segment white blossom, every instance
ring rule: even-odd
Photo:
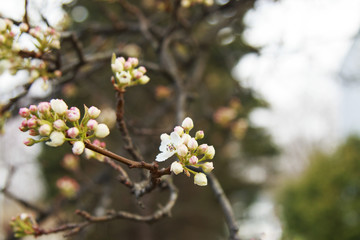
[[[50,146],[55,147],[60,146],[64,143],[65,139],[65,135],[61,132],[57,131],[53,131],[50,135],[50,142],[46,142],[47,145]]]
[[[68,108],[67,104],[61,99],[52,99],[50,102],[51,107],[55,113],[60,114],[58,115],[63,115],[66,111]]]
[[[170,171],[171,171],[175,174],[177,175],[182,172],[183,172],[183,168],[182,164],[178,163],[180,162],[175,161],[171,164]]]
[[[170,135],[164,134],[161,135],[161,139],[162,141],[160,146],[159,149],[161,152],[156,157],[156,161],[160,162],[164,161],[172,156],[176,153],[178,147],[183,144],[183,142],[181,138],[176,132],[172,132]]]
[[[110,132],[108,127],[107,125],[102,123],[103,124],[99,124],[96,129],[95,132],[95,136],[100,138],[104,138],[109,135]]]
[[[81,155],[83,152],[85,148],[85,146],[83,142],[81,141],[77,141],[73,144],[72,151],[75,155]]]
[[[203,173],[197,173],[196,175],[195,173],[194,180],[194,184],[201,186],[206,186],[207,184],[207,178],[205,174]]]

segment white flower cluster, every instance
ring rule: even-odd
[[[140,84],[145,84],[149,82],[150,78],[146,75],[145,74],[147,71],[145,67],[141,66],[138,67],[139,61],[137,58],[130,57],[126,61],[124,57],[118,57],[117,59],[115,54],[113,54],[111,63],[111,67],[116,79],[115,83],[119,88],[123,88]]]
[[[187,167],[189,166],[200,167],[206,174],[212,171],[214,167],[212,162],[206,162],[204,161],[213,159],[215,154],[215,150],[213,146],[209,146],[206,144],[199,145],[197,141],[204,137],[204,131],[197,131],[194,138],[189,135],[189,133],[194,126],[192,119],[188,117],[183,121],[181,126],[176,126],[173,132],[169,135],[165,133],[161,135],[161,144],[159,148],[160,152],[156,157],[156,161],[160,162],[164,161],[174,155],[176,155],[179,161],[176,161],[171,164],[170,170],[176,175],[184,171],[188,177],[191,173],[195,174],[194,183],[200,186],[204,186],[207,185],[207,179],[205,174],[196,172]]]
[[[20,70],[28,70],[30,78],[29,83],[41,77],[45,80],[52,78],[60,77],[61,73],[58,69],[52,72],[48,71],[48,67],[46,61],[40,59],[43,53],[47,52],[53,49],[60,49],[60,34],[52,28],[48,27],[46,29],[42,29],[39,27],[31,28],[25,23],[21,23],[17,28],[11,20],[0,18],[0,65],[7,66],[0,70],[0,75],[4,69],[9,69],[10,73],[15,74]],[[27,49],[20,46],[18,41],[23,34],[33,37],[34,42],[32,43],[37,50],[29,52]],[[37,58],[35,62],[31,60]],[[23,52],[20,56],[19,52]]]
[[[73,145],[72,150],[74,154],[79,155],[83,153],[85,147],[84,140],[94,137],[103,138],[109,135],[110,131],[106,124],[100,124],[94,119],[99,116],[101,111],[97,108],[93,106],[89,108],[85,107],[85,113],[80,123],[80,110],[76,107],[71,107],[69,110],[66,103],[61,99],[53,99],[49,102],[42,102],[37,105],[32,105],[28,108],[20,108],[19,115],[26,119],[21,124],[19,128],[23,133],[28,131],[30,136],[40,136],[39,140],[29,138],[24,141],[24,145],[31,146],[36,143],[46,141],[46,144],[53,147],[61,146],[66,141],[70,141]]]

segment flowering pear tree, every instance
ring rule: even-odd
[[[230,1],[219,3],[209,0],[169,0],[135,1],[119,0],[85,1],[83,8],[102,10],[91,12],[94,20],[101,16],[97,25],[89,19],[88,24],[71,23],[64,21],[63,25],[51,26],[45,15],[42,22],[36,25],[29,14],[29,1],[25,0],[22,20],[0,17],[0,73],[9,72],[14,75],[20,72],[27,74],[26,83],[19,86],[4,103],[0,103],[0,126],[3,131],[8,131],[6,123],[12,116],[21,116],[19,130],[27,134],[23,143],[31,149],[33,145],[41,145],[45,155],[44,177],[51,176],[48,184],[54,186],[56,194],[50,197],[56,204],[43,205],[31,203],[14,196],[9,189],[15,169],[9,171],[2,193],[28,210],[14,217],[10,222],[12,229],[11,236],[20,237],[31,235],[36,237],[60,232],[67,236],[80,236],[80,232],[92,232],[101,223],[121,224],[117,220],[122,219],[136,222],[153,223],[170,216],[176,220],[176,207],[182,192],[192,188],[189,201],[196,199],[199,193],[212,189],[227,226],[227,238],[239,240],[238,225],[229,200],[213,172],[220,171],[224,165],[225,151],[217,148],[232,141],[238,144],[245,138],[249,124],[247,117],[251,110],[240,100],[242,95],[254,102],[255,97],[245,91],[230,77],[225,58],[211,58],[212,43],[225,48],[227,28],[238,23],[253,1]],[[43,92],[51,87],[51,93],[42,99],[32,97],[29,92],[40,80]],[[48,219],[56,219],[61,210],[69,217],[43,226]],[[69,13],[79,6],[76,2],[62,6]],[[30,50],[21,44],[24,37],[34,44]],[[159,196],[160,192],[167,192],[167,200]],[[56,165],[51,172],[45,169],[50,165]],[[171,239],[164,234],[157,239]],[[224,138],[224,129],[231,133]],[[223,168],[225,175],[232,170]],[[131,201],[127,200],[123,195],[130,195]],[[118,185],[126,187],[126,193]],[[193,235],[203,239],[208,237]],[[127,207],[129,211],[118,210],[122,209]],[[253,51],[249,46],[246,51]]]

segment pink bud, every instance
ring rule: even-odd
[[[183,144],[179,146],[177,150],[178,155],[183,157],[186,156],[187,152],[188,154],[188,148]]]
[[[30,105],[29,109],[31,114],[36,114],[37,112],[37,106],[35,105]]]
[[[189,159],[189,163],[192,165],[194,165],[198,163],[198,158],[195,156],[193,156]]]
[[[30,110],[27,108],[20,108],[19,113],[19,115],[25,118],[30,116]]]
[[[200,131],[197,131],[195,137],[196,140],[201,139],[205,138],[204,137],[204,133],[201,129]]]
[[[39,112],[45,114],[49,112],[51,107],[49,102],[41,102],[40,104],[39,102],[38,108]]]
[[[38,130],[34,129],[30,129],[29,131],[29,135],[32,136],[38,136],[39,134]]]
[[[42,124],[44,125],[40,126],[39,130],[39,134],[42,136],[49,136],[52,130],[52,127],[51,126],[47,124]]]
[[[141,66],[138,68],[136,69],[144,74],[147,72],[146,68],[142,66]]]
[[[97,128],[98,124],[98,122],[96,120],[92,119],[90,119],[87,124],[87,127],[91,130],[95,130]]]
[[[73,144],[72,151],[75,155],[81,155],[83,152],[85,148],[85,146],[83,142],[81,141],[77,141]]]
[[[76,107],[72,107],[68,110],[66,110],[66,116],[69,121],[74,122],[79,120],[80,118],[80,110]]]
[[[26,141],[25,139],[23,143],[27,146],[31,146],[35,144],[35,140],[31,138],[27,138]]]
[[[64,121],[60,119],[57,120],[53,122],[53,127],[57,130],[62,131],[66,129],[66,125]]]
[[[198,146],[198,144],[196,140],[194,139],[196,138],[191,138],[187,144],[188,148],[191,150],[195,150]]]
[[[206,144],[201,144],[198,148],[199,154],[205,154],[206,150],[207,152],[208,146],[207,144]]]
[[[131,63],[130,64],[134,67],[136,67],[137,66],[139,62],[137,58],[131,57],[130,58],[129,57],[127,61]]]
[[[92,106],[88,109],[88,113],[90,117],[91,118],[95,119],[96,118],[100,115],[101,111],[96,107]]]
[[[29,26],[25,23],[21,23],[19,27],[20,29],[20,31],[25,32],[27,32],[29,30]]]
[[[37,119],[34,117],[31,118],[27,120],[27,125],[29,128],[33,128],[37,127]]]
[[[75,127],[73,127],[67,130],[68,137],[69,136],[71,138],[75,138],[77,137],[79,133],[79,129]]]
[[[125,70],[129,70],[131,68],[132,64],[128,61],[124,63],[124,68]]]
[[[182,127],[178,126],[177,125],[174,129],[174,133],[175,131],[181,138],[182,134],[183,136],[184,130]]]

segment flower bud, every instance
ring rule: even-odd
[[[137,70],[144,74],[147,72],[146,68],[142,66],[141,65],[138,69],[137,67]]]
[[[132,66],[132,64],[128,61],[127,60],[124,64],[124,70],[129,70]]]
[[[73,127],[67,130],[67,135],[71,138],[75,138],[77,137],[79,133],[79,129],[77,127]]]
[[[38,111],[43,114],[45,114],[49,112],[51,108],[51,107],[49,102],[42,102],[38,104]]]
[[[182,123],[182,127],[187,131],[189,131],[194,127],[193,120],[191,118],[188,117],[184,119]]]
[[[113,64],[111,64],[112,71],[115,72],[120,72],[124,70],[123,60],[124,61],[126,61],[122,58],[123,59],[119,58],[116,58]]]
[[[67,104],[61,99],[52,99],[50,102],[51,107],[55,113],[60,114],[58,115],[63,115],[66,111],[68,108]]]
[[[207,178],[205,174],[203,173],[197,173],[196,175],[195,173],[194,180],[194,184],[201,186],[206,186],[207,184]]]
[[[85,148],[85,143],[84,145],[83,141],[77,141],[73,144],[72,151],[75,155],[81,155],[83,152]]]
[[[91,130],[95,130],[98,126],[98,122],[96,120],[92,119],[90,119],[87,124],[87,127]]]
[[[200,166],[202,167],[202,168],[205,173],[209,173],[210,172],[214,169],[213,164],[213,162],[206,162]]]
[[[95,119],[96,118],[100,115],[101,111],[102,110],[100,110],[96,107],[92,106],[88,109],[88,113],[90,117],[91,118]]]
[[[198,158],[195,156],[193,156],[189,159],[189,163],[192,165],[194,165],[198,163]]]
[[[130,64],[133,66],[131,67],[136,67],[139,63],[138,59],[133,57],[130,57],[130,59],[129,57],[127,61],[131,63]]]
[[[135,70],[132,71],[132,73],[135,79],[141,79],[139,78],[143,77],[143,73],[135,69]]]
[[[66,117],[69,121],[74,122],[79,120],[80,118],[80,110],[76,107],[72,107],[68,110],[66,110]]]
[[[96,155],[95,152],[89,149],[85,148],[84,153],[85,151],[85,157],[88,159],[95,158]]]
[[[7,23],[6,25],[5,19],[4,21],[1,17],[0,19],[0,32],[2,32],[6,30],[7,28]]]
[[[195,150],[198,146],[198,144],[196,140],[194,139],[196,138],[192,138],[188,141],[187,145],[190,150]]]
[[[31,118],[27,120],[27,124],[28,128],[36,128],[37,126],[37,119],[34,117]]]
[[[191,136],[188,134],[183,134],[182,139],[184,144],[188,144],[189,140],[190,142]]]
[[[188,154],[188,148],[183,144],[179,146],[177,150],[178,155],[183,157],[186,156],[187,152]]]
[[[207,152],[208,146],[207,144],[201,144],[198,148],[198,153],[201,154],[205,154],[206,150]]]
[[[60,49],[60,41],[56,39],[57,40],[53,40],[50,44],[51,48],[58,49]]]
[[[68,198],[72,198],[76,195],[80,188],[78,183],[74,179],[65,176],[57,180],[56,185],[59,189],[61,193],[62,194],[66,197]]]
[[[37,142],[35,140],[31,138],[27,138],[26,141],[25,139],[23,143],[27,146],[31,146],[35,144]]]
[[[177,175],[182,172],[183,172],[184,169],[183,168],[182,164],[180,164],[180,163],[176,161],[172,163],[170,168],[170,172],[171,171],[175,174]]]
[[[52,127],[48,124],[44,124],[40,126],[39,130],[38,130],[40,135],[42,136],[46,136],[50,135],[51,131],[52,131]]]
[[[174,133],[175,131],[181,138],[182,134],[183,136],[184,130],[182,127],[178,126],[177,125],[174,129]]]
[[[50,146],[55,147],[60,146],[64,143],[65,139],[65,135],[61,132],[57,131],[53,131],[50,135],[50,142],[46,142],[47,145]]]
[[[64,168],[68,170],[75,171],[79,168],[79,157],[69,153],[65,155],[61,163]]]
[[[21,32],[26,32],[30,29],[29,28],[28,24],[24,23],[21,23],[19,27]]]
[[[29,135],[32,136],[38,136],[39,134],[38,130],[34,129],[29,129]]]
[[[196,132],[195,139],[198,140],[205,138],[204,137],[204,132],[201,130],[200,130]]]
[[[29,108],[30,113],[32,114],[36,114],[37,112],[37,106],[35,105],[30,105]]]
[[[149,82],[150,80],[150,78],[146,75],[142,76],[139,80],[139,83],[144,85],[145,84]]]
[[[60,119],[57,120],[53,122],[53,126],[56,130],[61,131],[65,130],[66,129],[66,125],[64,121]]]
[[[106,124],[99,124],[95,131],[95,136],[101,138],[103,138],[109,135],[110,132],[109,129]]]
[[[213,146],[209,146],[206,151],[205,153],[205,157],[208,159],[213,159],[215,154],[215,150]]]
[[[20,108],[19,111],[19,115],[24,118],[31,116],[30,115],[30,110],[27,108]]]

